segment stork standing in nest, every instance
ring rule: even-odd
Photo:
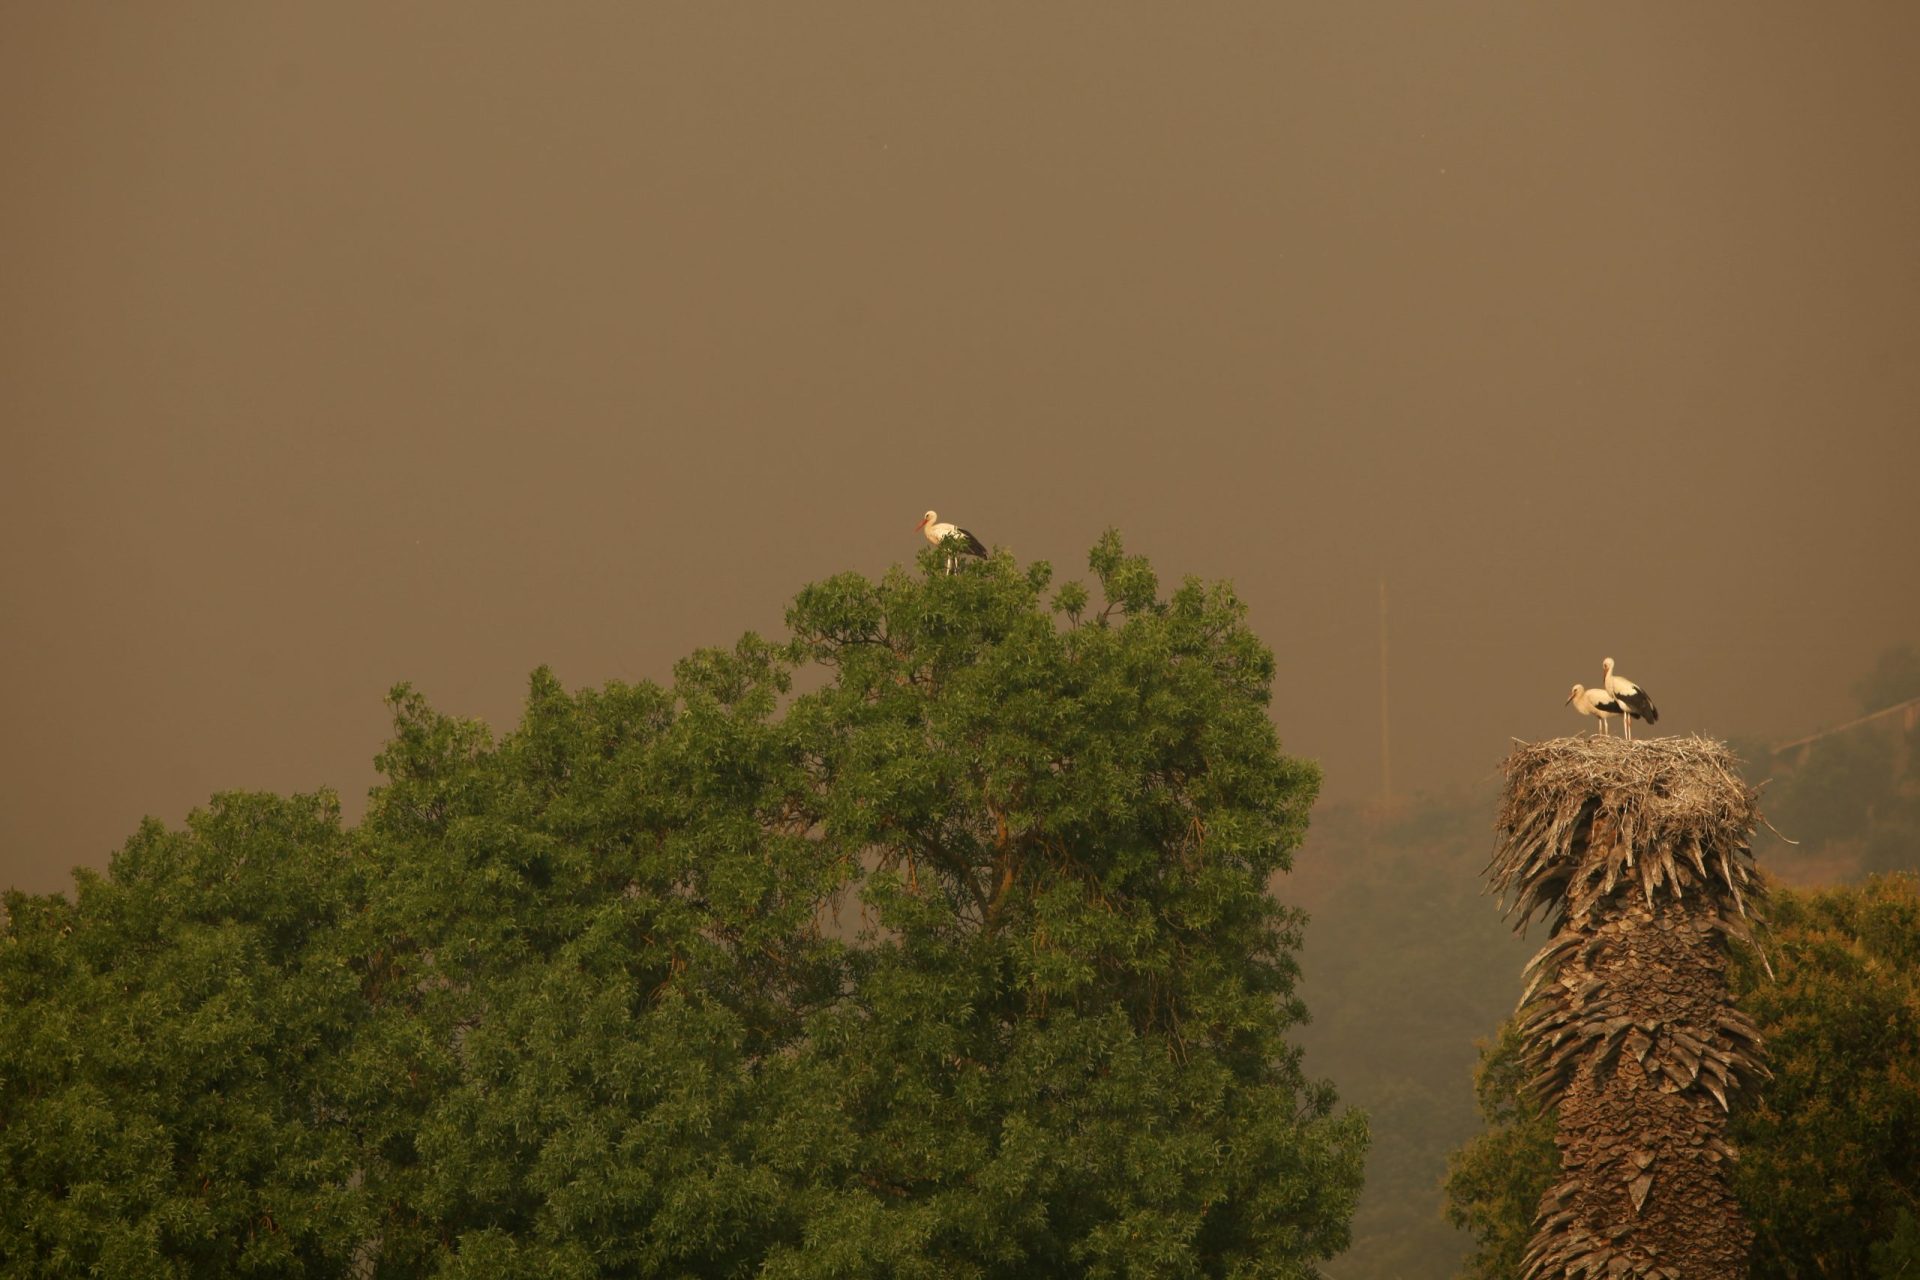
[[[1592,716],[1598,720],[1602,734],[1610,736],[1610,715],[1625,715],[1625,708],[1601,688],[1589,688],[1577,683],[1573,685],[1567,702],[1583,715]]]
[[[1614,674],[1615,660],[1608,656],[1603,660],[1604,688],[1607,695],[1622,708],[1623,725],[1627,740],[1631,742],[1631,724],[1633,719],[1639,719],[1653,725],[1658,719],[1658,711],[1647,692],[1630,679]]]
[[[986,547],[970,532],[950,522],[938,522],[936,511],[928,510],[917,527],[932,545],[941,546],[949,538],[955,539],[958,545],[951,549],[946,560],[946,570],[949,575],[953,572],[956,555],[961,554],[984,558],[988,555]]]

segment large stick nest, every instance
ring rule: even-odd
[[[1521,745],[1505,760],[1506,785],[1496,826],[1497,844],[1488,873],[1505,911],[1522,930],[1537,913],[1557,932],[1567,921],[1582,921],[1625,883],[1643,895],[1649,909],[1662,891],[1678,898],[1697,891],[1730,901],[1742,935],[1750,901],[1759,891],[1749,843],[1758,815],[1755,792],[1739,777],[1737,760],[1724,743],[1698,737],[1668,737],[1630,743],[1615,737],[1584,735]],[[1598,824],[1612,831],[1600,858],[1589,858],[1589,839]]]

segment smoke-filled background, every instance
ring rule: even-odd
[[[1380,790],[1379,582],[1389,585],[1393,788],[1413,792],[1485,774],[1509,740],[1573,729],[1562,698],[1609,654],[1658,695],[1674,731],[1794,733],[1847,712],[1847,684],[1887,645],[1920,634],[1914,579],[1920,415],[1919,9],[1740,3],[1682,5],[733,6],[645,5],[12,6],[0,20],[0,421],[5,423],[0,882],[51,889],[74,863],[100,863],[145,812],[175,818],[214,789],[339,787],[353,809],[385,729],[384,689],[405,677],[453,712],[511,721],[529,668],[548,661],[569,684],[662,676],[690,648],[778,627],[785,599],[805,581],[907,559],[928,506],[1021,555],[1077,572],[1100,529],[1115,524],[1166,573],[1232,578],[1282,663],[1274,713],[1289,749],[1322,760],[1333,798]]]
[[[176,821],[214,790],[339,788],[354,816],[386,729],[385,689],[405,678],[449,712],[510,724],[536,664],[574,685],[662,677],[690,649],[780,627],[785,601],[806,581],[908,560],[924,509],[1071,576],[1108,525],[1167,574],[1232,578],[1280,662],[1273,713],[1288,749],[1324,763],[1328,801],[1288,890],[1316,912],[1305,952],[1311,1065],[1372,1111],[1377,1142],[1353,1251],[1334,1278],[1446,1273],[1438,1160],[1472,1128],[1471,1043],[1511,1007],[1521,956],[1478,891],[1491,777],[1509,742],[1581,728],[1562,700],[1609,655],[1659,697],[1662,730],[1734,736],[1752,756],[1910,692],[1920,629],[1920,164],[1920,7],[1739,2],[1679,5],[1359,5],[12,5],[0,14],[0,706],[0,884],[52,891],[76,864],[101,866],[145,813]],[[1818,875],[1912,862],[1912,749],[1848,738],[1785,782],[1777,809],[1843,842]],[[1383,791],[1381,585],[1386,584],[1392,785],[1401,805],[1361,807]]]

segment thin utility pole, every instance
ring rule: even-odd
[[[1390,802],[1392,796],[1390,750],[1388,659],[1388,604],[1387,585],[1382,575],[1379,586],[1380,711],[1380,747],[1383,802]]]

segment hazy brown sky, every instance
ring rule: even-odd
[[[50,890],[74,863],[102,864],[145,812],[176,822],[214,789],[338,787],[356,811],[385,729],[384,689],[408,678],[448,711],[511,724],[530,668],[546,661],[570,684],[659,677],[690,648],[778,627],[785,600],[807,580],[911,557],[925,508],[1072,573],[1103,526],[1115,525],[1168,576],[1231,577],[1281,660],[1275,714],[1288,748],[1322,760],[1336,798],[1377,788],[1376,581],[1393,590],[1395,779],[1404,789],[1448,785],[1492,770],[1509,739],[1577,729],[1561,699],[1609,653],[1660,698],[1663,730],[1787,733],[1847,712],[1847,686],[1885,645],[1919,638],[1920,4],[1457,4],[329,4],[15,4],[0,10],[0,693],[6,712],[0,882]]]

